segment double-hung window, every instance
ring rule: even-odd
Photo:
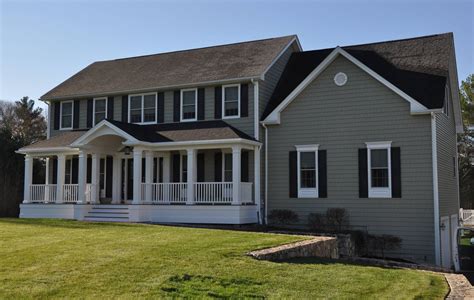
[[[297,174],[298,194],[298,198],[318,198],[318,151],[319,145],[300,145],[296,146],[297,152]]]
[[[391,183],[391,142],[372,142],[370,143],[366,143],[367,147],[367,153],[368,157],[367,161],[368,165],[368,194],[369,198],[392,198]]]
[[[94,126],[106,118],[107,118],[107,98],[103,97],[104,98],[96,98],[94,99],[93,114],[93,122]]]
[[[232,173],[233,173],[232,166],[233,162],[232,153],[224,153],[223,156],[223,176],[224,182],[232,182],[233,178]]]
[[[223,97],[222,114],[223,118],[236,118],[240,117],[240,84],[234,84],[232,85],[223,85],[222,90]]]
[[[183,89],[185,90],[181,90],[181,121],[196,121],[197,119],[197,89]]]
[[[157,113],[156,109],[157,105],[157,93],[149,93],[145,94],[138,94],[129,96],[129,123],[138,123],[143,124],[156,123],[157,119]]]
[[[60,129],[72,129],[73,125],[73,101],[62,101],[60,107]]]

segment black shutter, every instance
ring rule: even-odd
[[[111,198],[112,196],[112,191],[113,171],[113,157],[111,156],[107,156],[106,159],[106,188],[105,186],[106,194],[106,198]]]
[[[158,102],[157,109],[157,114],[158,118],[157,123],[163,123],[164,121],[164,94],[163,92],[159,92],[157,102]]]
[[[222,117],[222,88],[221,86],[217,86],[216,88],[215,86],[215,97],[214,114],[214,118],[217,119],[221,119]]]
[[[205,180],[205,154],[203,153],[198,153],[197,156],[197,181],[200,182],[204,182]]]
[[[392,198],[401,198],[401,168],[400,151],[400,147],[392,147],[391,150],[391,174],[392,194]]]
[[[214,162],[214,172],[215,182],[222,182],[222,152],[217,152],[215,153]]]
[[[240,104],[241,108],[240,117],[247,117],[248,115],[248,108],[249,104],[248,93],[248,84],[242,84],[241,87],[241,95]]]
[[[86,183],[90,183],[92,182],[91,177],[92,179],[92,159],[91,157],[87,157],[87,168]]]
[[[123,95],[122,98],[122,122],[128,123],[128,95]]]
[[[362,147],[359,151],[359,198],[368,198],[368,173],[367,154],[367,149]]]
[[[241,156],[241,181],[244,182],[249,182],[249,152],[247,151],[242,151]]]
[[[327,198],[327,154],[326,150],[319,150],[318,153],[318,168],[319,198]]]
[[[78,169],[79,165],[78,164],[78,157],[74,156],[72,159],[71,165],[72,173],[71,183],[74,184],[78,184]]]
[[[173,157],[173,177],[172,175],[173,182],[180,182],[180,154],[174,154]]]
[[[297,151],[290,151],[289,154],[289,197],[292,198],[297,198]]]
[[[79,122],[80,104],[80,100],[74,100],[73,111],[73,129],[75,129],[79,128]]]
[[[180,107],[180,92],[181,91],[178,90],[174,91],[174,97],[173,108],[174,106],[173,115],[173,121],[176,122],[180,122],[180,114],[181,116]]]
[[[112,120],[114,119],[114,97],[108,97],[107,100],[107,114],[106,118]]]
[[[87,102],[87,128],[92,128],[93,124],[92,125],[93,119],[93,99],[88,99]]]
[[[55,101],[53,110],[54,112],[54,128],[55,130],[59,130],[60,116],[60,102],[56,102]]]
[[[58,162],[56,157],[55,156],[52,160],[53,169],[52,172],[52,184],[57,184],[57,172]]]
[[[199,88],[198,91],[198,105],[197,112],[198,110],[197,119],[200,120],[204,120],[205,118],[205,89],[203,88]]]

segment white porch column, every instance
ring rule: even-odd
[[[259,224],[262,224],[261,207],[260,196],[261,196],[260,192],[261,176],[260,166],[261,168],[260,161],[260,156],[261,152],[259,146],[255,146],[254,151],[254,201],[256,205],[257,209],[258,215],[257,214]]]
[[[146,204],[151,204],[152,202],[152,191],[153,173],[154,153],[151,151],[146,151],[145,154],[145,159],[146,157],[145,164],[145,180],[146,186],[145,195],[145,199],[144,199]]]
[[[197,175],[195,162],[196,150],[194,149],[187,149],[187,199],[186,204],[190,205],[194,204],[194,183],[196,180],[196,173]]]
[[[57,157],[57,182],[56,203],[63,203],[63,187],[65,180],[65,166],[66,158],[64,154],[59,154]]]
[[[48,157],[46,157],[45,162],[45,184],[44,201],[45,203],[49,202],[50,196],[50,186],[49,188],[50,182],[50,158]]]
[[[93,154],[92,155],[91,186],[91,203],[99,203],[100,182],[99,180],[100,164],[100,158],[99,154],[95,153]]]
[[[241,175],[241,147],[239,146],[233,146],[232,149],[232,174],[233,192],[232,205],[240,205],[241,201],[241,193],[240,189]]]
[[[170,181],[170,153],[168,152],[162,154],[163,160],[163,164],[162,168],[163,168],[162,172],[163,176],[163,183],[169,183]]]
[[[115,204],[119,204],[121,199],[121,181],[122,183],[121,176],[121,159],[118,155],[114,155],[113,158],[113,169],[112,176],[113,180],[112,185],[112,203]]]
[[[143,150],[138,148],[134,148],[133,153],[133,200],[132,204],[141,204],[142,200],[141,194],[142,164],[142,154]]]
[[[83,151],[79,151],[78,162],[78,199],[77,203],[80,204],[85,204],[86,202],[86,194],[85,196],[86,189],[86,185],[87,163],[87,155],[88,154]]]
[[[34,158],[29,155],[25,155],[24,176],[24,198],[23,203],[31,203],[30,187],[32,183],[33,169],[33,159]]]

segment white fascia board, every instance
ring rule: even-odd
[[[94,127],[88,131],[71,144],[71,147],[79,147],[84,145],[90,142],[88,138],[92,136],[103,127],[107,127],[111,129],[116,132],[118,136],[120,136],[129,141],[133,142],[137,142],[138,140],[129,134],[114,125],[106,120],[103,120],[100,122]]]
[[[42,156],[55,155],[60,153],[69,154],[76,154],[80,151],[79,150],[78,148],[66,147],[50,147],[46,148],[30,148],[26,149],[22,148],[16,151],[15,152],[15,153],[34,156]]]
[[[326,69],[340,54],[350,61],[397,94],[410,103],[410,110],[411,114],[429,114],[432,110],[427,109],[426,107],[408,95],[379,75],[340,47],[336,47],[301,83],[263,120],[262,123],[267,125],[276,124],[280,124],[280,114],[302,91]]]
[[[203,147],[207,148],[211,147],[218,148],[221,146],[228,146],[234,144],[247,145],[250,147],[259,146],[263,145],[260,142],[247,140],[248,139],[237,138],[235,139],[209,140],[188,141],[172,142],[159,142],[155,143],[151,142],[145,142],[139,141],[135,142],[127,141],[121,143],[126,146],[141,147],[148,147],[159,148],[162,150],[168,150],[164,148],[180,148],[187,147],[192,148],[194,147],[199,148]]]

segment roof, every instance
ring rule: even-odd
[[[256,141],[254,138],[235,128],[222,120],[198,121],[192,122],[172,123],[162,124],[140,125],[111,120],[106,120],[110,123],[129,134],[140,141],[153,143],[194,141],[211,140],[238,139],[238,138],[245,139],[252,141]]]
[[[78,130],[76,131],[72,131],[64,132],[58,135],[52,137],[48,139],[39,141],[35,143],[31,144],[20,149],[20,150],[41,149],[52,148],[65,147],[69,147],[69,145],[84,134],[86,133],[86,130]]]
[[[391,41],[369,44],[349,46],[342,46],[344,50],[378,74],[429,109],[442,108],[444,101],[446,78],[448,74],[450,56],[452,52],[452,34],[448,33],[408,39]],[[261,118],[265,119],[310,73],[336,48],[299,52],[293,52]]]
[[[95,62],[85,68],[51,90],[40,98],[46,100],[85,96],[115,94],[128,92],[150,90],[168,87],[246,78],[256,78],[262,76],[278,55],[287,47],[289,43],[296,39],[296,35],[245,42],[188,50],[119,59]]]

